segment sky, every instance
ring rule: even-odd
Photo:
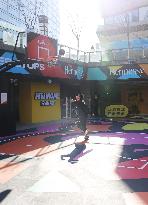
[[[96,33],[97,27],[99,24],[103,24],[103,21],[101,17],[99,5],[99,0],[60,0],[60,10],[61,26],[60,39],[59,43],[62,44],[67,45],[73,48],[77,48],[77,40],[75,36],[77,33],[80,37],[80,50],[86,51],[90,51],[92,44],[95,48],[95,43],[99,42]],[[74,31],[74,35],[72,31],[72,29]]]

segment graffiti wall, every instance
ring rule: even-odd
[[[121,80],[132,79],[148,79],[148,64],[126,64],[124,65],[116,66],[92,67],[88,67],[87,78],[87,80],[98,80],[117,79]]]
[[[9,51],[4,50],[0,50],[0,66],[1,66],[6,63],[19,60],[23,59],[24,56],[20,54],[11,52]],[[28,74],[30,73],[26,70],[28,69],[25,69],[25,66],[21,66],[20,64],[18,65],[17,65],[8,70],[7,72],[15,73],[24,74]]]
[[[83,80],[96,80],[100,81],[107,80],[113,80],[142,79],[148,79],[148,64],[139,64],[135,63],[113,66],[89,66],[89,64],[82,64],[80,65],[74,62],[69,63],[69,62],[60,61],[55,55],[57,53],[55,43],[51,41],[51,43],[49,38],[41,39],[46,41],[41,41],[38,35],[35,39],[31,40],[31,36],[28,45],[28,55],[29,59],[25,60],[25,55],[11,52],[10,51],[0,50],[0,66],[8,62],[18,61],[16,65],[10,68],[7,72],[22,74],[39,75],[39,76],[68,79]],[[39,39],[40,44],[42,43],[42,50],[38,44],[37,44]],[[48,49],[44,47],[50,48]]]

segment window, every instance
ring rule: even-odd
[[[134,10],[129,13],[130,17],[130,22],[138,22],[139,20],[139,13],[138,9],[136,10]]]
[[[148,7],[143,7],[139,8],[139,20],[142,21],[148,20]]]

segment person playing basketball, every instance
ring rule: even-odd
[[[86,127],[88,112],[88,108],[84,102],[83,99],[83,95],[79,93],[75,95],[75,99],[74,104],[77,111],[78,119],[79,119],[78,124],[77,124],[80,129],[84,132],[84,140],[88,140],[89,139],[87,127]]]

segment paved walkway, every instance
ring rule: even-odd
[[[53,205],[69,204],[76,205],[78,204],[83,205],[106,205],[110,204],[121,205],[148,205],[148,130],[146,122],[132,122],[127,121],[121,122],[96,122],[91,121],[88,125],[90,132],[90,140],[86,143],[82,142],[84,137],[80,131],[76,127],[62,126],[63,129],[44,131],[22,134],[1,140],[0,151],[0,202],[4,205],[29,205],[42,205],[46,204]]]

